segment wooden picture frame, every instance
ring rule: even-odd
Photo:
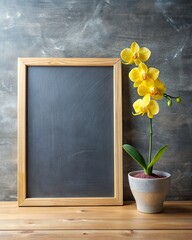
[[[18,61],[18,206],[66,206],[89,205],[123,205],[123,185],[122,152],[122,93],[121,70],[121,62],[119,58],[19,58]],[[110,96],[112,96],[112,101],[109,99],[113,114],[110,121],[112,124],[112,137],[108,138],[113,144],[113,158],[111,164],[112,165],[110,173],[113,177],[112,178],[113,193],[105,196],[106,195],[97,196],[87,193],[87,196],[80,195],[74,197],[66,194],[66,197],[59,196],[60,193],[47,196],[46,194],[40,196],[33,193],[32,194],[33,184],[35,178],[29,178],[36,172],[31,172],[33,161],[37,161],[33,164],[38,164],[38,161],[33,160],[33,154],[38,154],[40,150],[35,153],[34,148],[30,148],[30,142],[40,141],[36,135],[31,141],[31,134],[33,136],[33,132],[30,125],[34,124],[33,120],[33,119],[38,118],[38,114],[33,117],[33,112],[31,108],[34,100],[37,96],[36,91],[30,93],[30,84],[32,85],[36,78],[36,70],[41,70],[42,74],[45,70],[46,76],[41,76],[38,81],[44,83],[49,75],[46,71],[54,69],[56,71],[58,70],[64,72],[67,67],[74,68],[72,72],[75,73],[76,70],[83,68],[83,76],[88,79],[86,71],[95,70],[95,66],[100,73],[106,66],[107,78],[110,86],[108,91]],[[36,169],[40,169],[39,181],[42,180],[44,168],[40,165],[40,167],[36,166]],[[108,134],[103,127],[103,136]],[[96,77],[93,81],[94,86],[101,84],[94,83],[97,79]],[[105,82],[106,78],[104,75],[101,82]],[[90,91],[94,88],[92,87],[87,90],[90,96]],[[37,102],[33,104],[35,105],[32,109],[36,109]],[[102,159],[103,163],[107,166],[105,159]],[[89,73],[90,79],[93,74]],[[62,184],[60,180],[57,185]],[[95,91],[99,92],[100,87]],[[112,71],[112,75],[107,73]],[[42,92],[44,92],[44,87],[42,87]],[[38,123],[38,119],[34,120],[34,121]],[[45,182],[43,187],[47,187]],[[31,77],[30,72],[34,73]],[[55,73],[56,78],[59,74]],[[56,174],[54,171],[54,176],[58,176]],[[103,171],[108,168],[106,166]],[[85,168],[88,166],[85,163]],[[34,146],[41,146],[38,144]],[[105,152],[105,146],[103,148]],[[106,184],[106,189],[108,188]]]

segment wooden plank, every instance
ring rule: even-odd
[[[146,215],[128,207],[120,208],[117,210],[112,208],[106,207],[101,207],[100,209],[96,208],[87,207],[83,208],[68,208],[54,207],[53,209],[37,207],[29,208],[11,208],[5,207],[4,209],[0,209],[0,220],[9,219],[46,219],[53,219],[51,218],[58,219],[79,219],[100,220],[98,219],[107,220],[109,219],[114,220],[118,219],[123,220],[130,220],[144,221],[142,220],[151,221],[149,220],[156,221],[161,220],[167,222],[175,219],[175,215],[180,218],[177,221],[179,222],[185,219],[190,221],[192,219],[192,215],[189,208],[185,208],[184,212],[178,212],[176,213],[170,209],[166,208],[163,213],[159,213],[158,216],[154,215]]]
[[[100,65],[106,66],[110,66],[116,64],[121,59],[117,58],[21,58],[18,60],[23,62],[28,66],[102,66]]]
[[[114,159],[117,159],[114,163],[114,171],[115,187],[114,191],[116,195],[116,196],[119,200],[119,205],[122,205],[123,197],[123,188],[121,187],[123,184],[123,170],[122,172],[123,166],[123,161],[119,161],[119,159],[123,159],[123,155],[122,150],[123,152],[122,145],[122,96],[122,77],[121,64],[121,60],[114,64],[113,71],[113,75],[114,97],[113,95],[114,103],[114,153]]]
[[[98,198],[100,197],[88,198],[83,197],[81,198],[25,198],[25,200],[19,205],[20,207],[31,206],[77,206],[86,205],[90,206],[99,205],[122,205],[122,198],[116,188],[116,195],[119,194],[117,197],[106,197]],[[120,189],[119,192],[122,192]],[[114,184],[117,185],[118,183]]]
[[[85,229],[90,230],[108,230],[112,229],[117,230],[121,229],[122,230],[132,229],[139,230],[149,230],[147,229],[156,230],[165,229],[169,230],[171,229],[192,230],[192,206],[190,201],[185,203],[166,203],[163,212],[158,214],[144,214],[137,211],[134,204],[132,203],[123,206],[81,207],[26,207],[22,208],[16,207],[16,203],[0,203],[0,230],[31,230],[29,229],[38,230],[81,230]]]
[[[154,239],[163,240],[167,240],[178,239],[176,240],[190,239],[192,234],[192,230],[184,230],[180,231],[170,230],[159,231],[159,230],[154,231],[146,230],[143,231],[139,230],[134,231],[128,230],[105,230],[101,231],[89,230],[80,230],[72,231],[68,230],[62,231],[61,230],[55,231],[49,230],[51,231],[45,231],[39,230],[41,231],[26,230],[28,231],[0,231],[0,240],[16,240],[25,239],[32,240],[36,239],[41,240],[41,239],[52,240],[63,240],[74,239],[78,240],[79,239],[106,240],[120,239],[121,240],[127,239],[136,240],[136,239],[143,240]]]
[[[100,219],[75,219],[71,218],[49,219],[43,218],[45,219],[33,219],[29,218],[27,219],[18,219],[0,220],[0,230],[31,230],[29,229],[38,230],[58,230],[56,229],[65,230],[80,230],[85,229],[92,230],[90,229],[101,230],[108,230],[112,229],[116,230],[120,229],[124,230],[129,229],[139,229],[146,230],[144,229],[161,230],[167,230],[171,229],[184,230],[190,230],[192,222],[189,223],[189,221],[186,217],[177,222],[172,219],[168,221],[160,220],[155,220],[151,219],[146,221],[146,219],[123,220],[113,219],[104,219],[106,220]]]
[[[17,207],[17,202],[0,202],[0,219],[2,218],[3,214],[7,214],[7,217],[14,217],[14,214],[20,216],[25,213],[26,215],[31,214],[33,217],[33,213],[37,218],[37,212],[41,217],[41,214],[46,215],[53,214],[53,213],[59,216],[61,214],[66,216],[67,214],[82,217],[80,216],[87,217],[92,217],[97,218],[101,212],[103,218],[109,214],[113,214],[113,217],[130,218],[130,217],[143,218],[150,219],[150,218],[154,219],[154,216],[158,216],[158,218],[173,217],[173,214],[176,214],[191,218],[192,216],[192,201],[186,202],[165,202],[163,212],[157,215],[151,214],[144,214],[136,211],[135,203],[131,202],[124,204],[124,206],[94,206],[88,207],[90,206],[74,207],[27,207],[21,208]]]
[[[18,151],[17,155],[18,161],[18,204],[21,204],[25,198],[26,194],[26,115],[25,117],[26,109],[26,80],[25,82],[26,76],[26,66],[20,58],[18,61]]]

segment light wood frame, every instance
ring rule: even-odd
[[[18,61],[18,206],[66,206],[73,205],[71,206],[80,205],[123,205],[123,182],[122,151],[122,97],[121,62],[119,58],[19,58]],[[26,132],[27,128],[26,123],[27,99],[26,95],[27,77],[27,66],[113,66],[113,81],[114,127],[114,197],[95,197],[63,198],[27,198],[26,179],[27,181],[26,158]]]

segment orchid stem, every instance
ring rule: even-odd
[[[164,92],[163,96],[168,99],[173,99],[171,98],[176,99],[177,97],[172,96],[165,93]]]
[[[148,164],[150,164],[152,159],[152,151],[153,137],[153,129],[152,122],[152,118],[150,118],[150,133],[149,148],[149,160]],[[152,167],[148,169],[148,175],[151,175],[152,173]]]

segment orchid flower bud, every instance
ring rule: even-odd
[[[181,98],[179,97],[177,97],[176,100],[177,103],[180,103],[181,102]]]
[[[167,101],[167,104],[170,108],[172,105],[172,100],[171,99]]]

